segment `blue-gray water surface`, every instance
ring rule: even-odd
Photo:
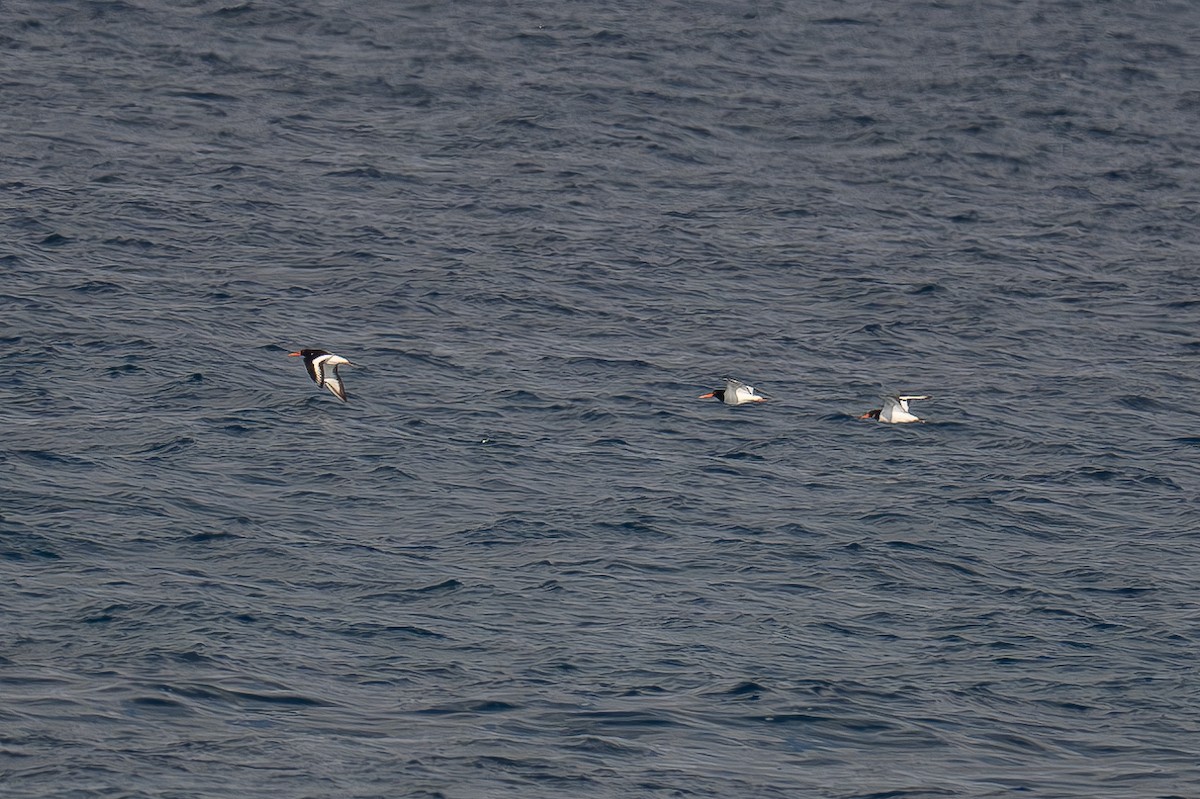
[[[17,0],[0,5],[0,340],[5,379],[0,385],[0,782],[5,797],[206,799],[220,797],[701,797],[705,798],[1200,797],[1198,359],[1200,355],[1200,6],[1190,2],[950,1],[427,3],[315,0]],[[341,353],[349,403],[317,387],[290,352],[308,346]],[[928,423],[891,426],[856,418],[891,391],[933,395],[913,406]],[[755,384],[769,402],[737,408],[699,399],[729,374]]]

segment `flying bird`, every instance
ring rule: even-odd
[[[338,372],[338,365],[354,365],[346,359],[342,357],[321,349],[303,349],[297,352],[289,353],[289,357],[302,357],[309,375],[318,386],[326,388],[336,397],[346,403],[347,398],[343,382]]]
[[[767,398],[758,393],[754,387],[732,378],[725,378],[725,388],[714,390],[698,397],[702,399],[709,398],[715,398],[728,405],[738,405],[753,402],[764,402]]]
[[[927,395],[896,395],[884,397],[883,407],[879,409],[873,409],[861,415],[858,419],[873,419],[885,423],[903,423],[925,421],[909,411],[909,402],[913,400],[926,400],[932,397]]]

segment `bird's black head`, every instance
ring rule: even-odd
[[[878,420],[880,416],[882,409],[873,409],[857,417],[860,419],[874,419]]]
[[[320,349],[303,349],[297,352],[289,353],[289,357],[303,357],[307,362],[315,358],[324,355],[329,354],[328,352]]]

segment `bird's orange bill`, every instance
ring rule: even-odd
[[[296,357],[301,356],[301,352],[292,352],[294,353],[289,353],[288,357]]]
[[[709,393],[702,395],[701,394],[698,398],[704,399],[705,398],[711,398],[715,397],[715,392],[709,392]]]

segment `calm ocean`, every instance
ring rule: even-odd
[[[1189,2],[814,0],[810,2],[392,2],[388,0],[17,0],[0,4],[0,423],[0,791],[6,799],[564,799],[984,799],[1192,799],[1200,795],[1200,412],[1200,4]],[[323,347],[348,358],[345,405],[312,383],[292,350]],[[913,407],[928,423],[890,426],[856,418],[893,392],[933,395]],[[730,374],[754,384],[770,401],[736,408],[699,398]]]

